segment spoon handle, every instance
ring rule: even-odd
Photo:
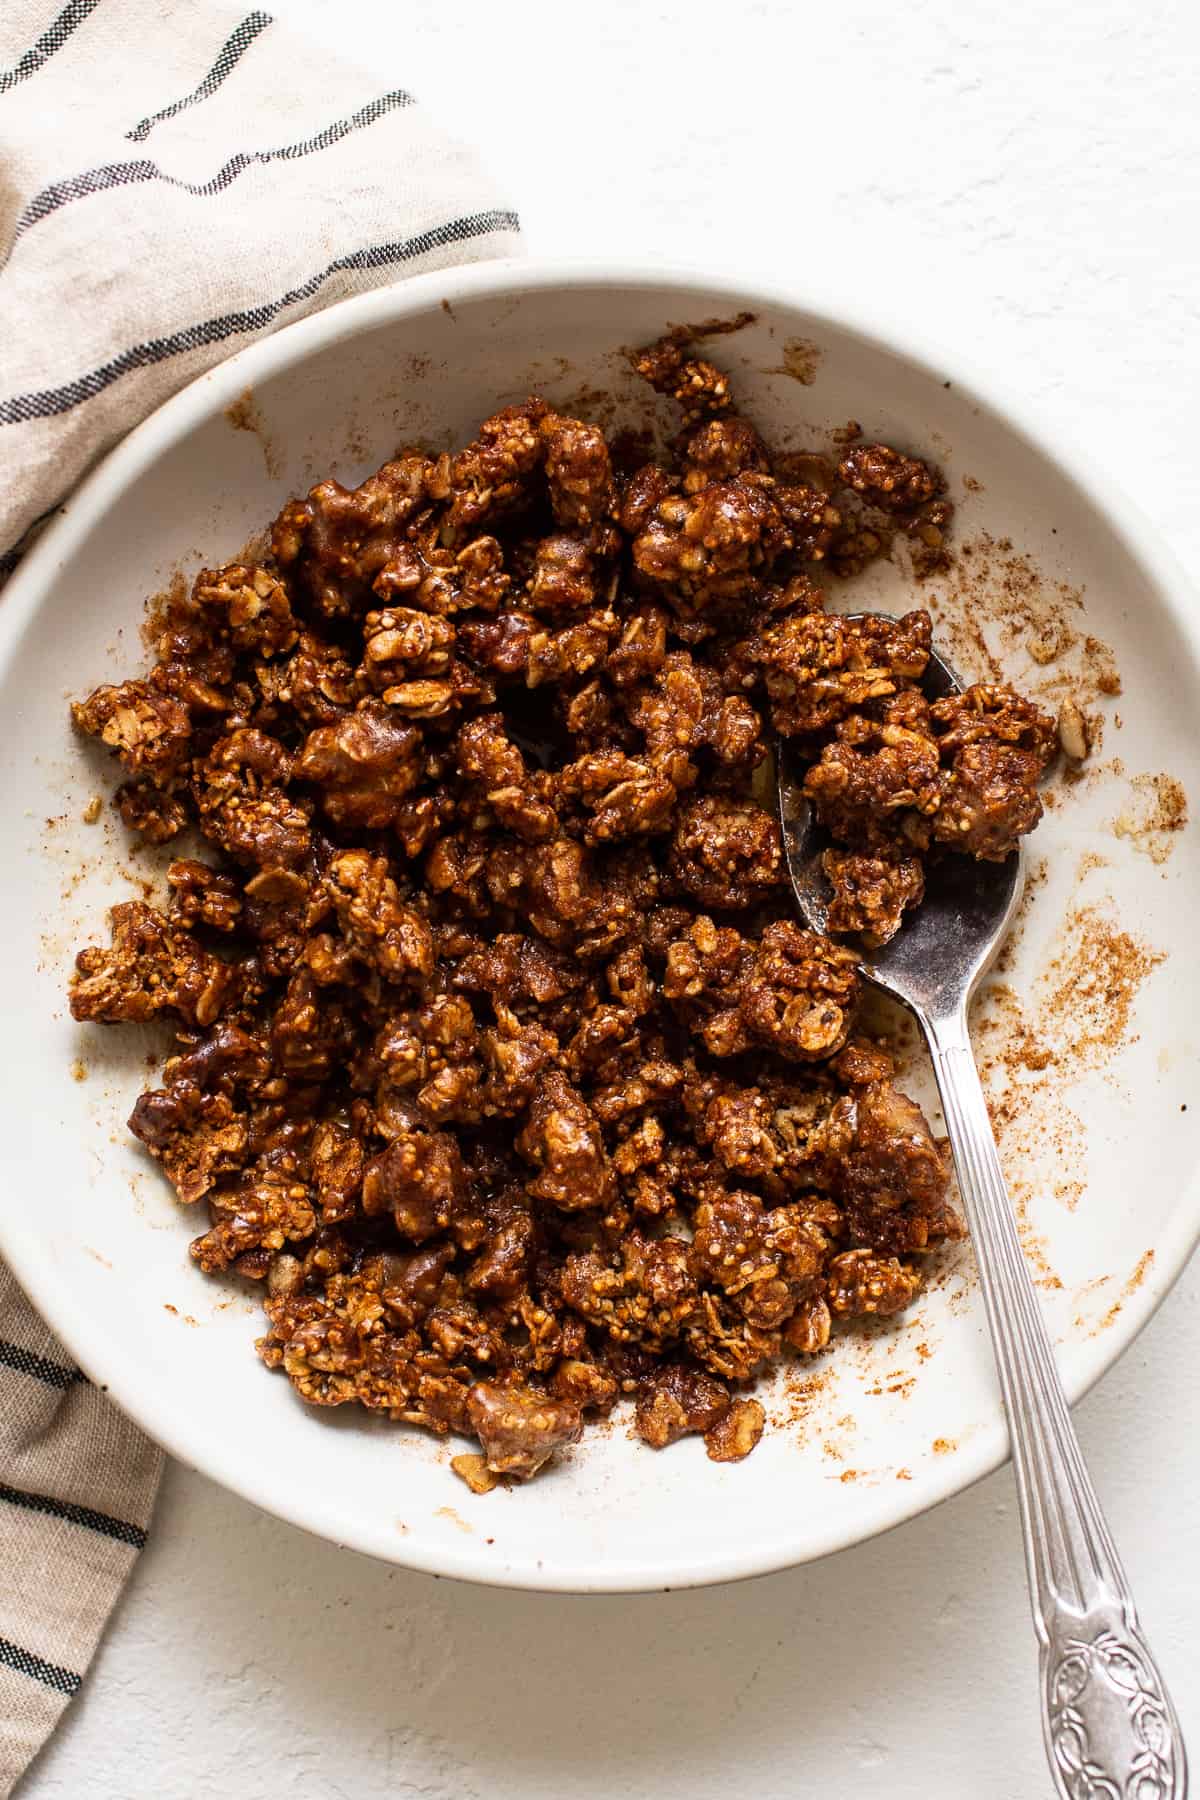
[[[964,1010],[945,1019],[922,1019],[933,1061],[960,1188],[971,1230],[1011,1439],[1035,1627],[1039,1641],[1044,1742],[1058,1792],[1067,1800],[1183,1800],[1187,1792],[1186,1751],[1175,1710],[1139,1623],[1128,1582],[1083,1459],[1036,1294],[1023,1255],[970,1042]]]

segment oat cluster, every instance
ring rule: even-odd
[[[854,948],[800,927],[785,889],[778,828],[763,798],[773,733],[797,741],[813,801],[830,831],[835,930],[884,941],[921,897],[926,859],[950,851],[998,858],[1033,824],[1053,727],[1025,700],[993,685],[929,705],[919,687],[929,651],[929,615],[857,623],[826,612],[816,573],[856,567],[898,531],[935,553],[951,513],[935,470],[884,445],[852,443],[825,487],[801,479],[734,410],[727,380],[678,332],[635,358],[641,374],[680,405],[683,426],[662,458],[533,399],[491,417],[456,455],[404,451],[354,491],[328,479],[282,510],[263,561],[206,571],[165,610],[149,675],[95,690],[73,713],[124,765],[116,803],[127,826],[155,845],[192,834],[168,871],[169,901],[115,906],[110,946],[81,952],[70,998],[78,1020],[171,1022],[175,1049],[129,1122],[185,1203],[206,1216],[191,1253],[202,1269],[260,1282],[268,1323],[259,1354],[314,1405],[361,1404],[408,1423],[479,1440],[461,1470],[474,1485],[532,1474],[627,1395],[642,1439],[657,1448],[697,1431],[717,1461],[747,1455],[764,1426],[754,1378],[782,1357],[821,1351],[835,1329],[902,1309],[917,1293],[927,1252],[963,1229],[948,1195],[948,1159],[878,1045],[854,1034],[859,989]]]

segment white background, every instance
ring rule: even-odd
[[[818,10],[799,0],[508,0],[275,0],[271,9],[370,61],[384,85],[410,86],[453,130],[481,144],[520,212],[534,253],[658,257],[786,278],[887,294],[899,329],[912,318],[1008,380],[1106,464],[1193,568],[1200,560],[1196,427],[1200,274],[1197,227],[1199,17],[1191,4],[994,5],[994,0],[838,0]],[[1049,1793],[1038,1734],[1034,1661],[1010,1477],[1006,1470],[928,1517],[826,1563],[722,1591],[582,1600],[470,1589],[379,1566],[282,1526],[177,1466],[164,1481],[154,1534],[80,1698],[21,1790],[22,1800],[275,1800],[275,1796],[519,1800],[715,1800],[716,1796],[1017,1800]],[[1200,1399],[1200,1269],[1193,1264],[1151,1326],[1077,1415],[1086,1449],[1200,1764]]]

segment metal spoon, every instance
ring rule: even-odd
[[[925,900],[888,945],[862,955],[861,974],[910,1009],[925,1035],[944,1111],[958,1180],[972,1236],[1011,1439],[1035,1628],[1039,1639],[1043,1735],[1057,1791],[1066,1800],[1183,1800],[1187,1792],[1186,1751],[1174,1707],[1141,1629],[1130,1588],[1083,1460],[1035,1291],[1024,1260],[968,1033],[967,1004],[1012,921],[1024,883],[1024,856],[1017,850],[1002,865],[949,855],[929,871]],[[816,823],[787,741],[776,746],[778,812],[792,888],[807,925],[825,930],[830,896],[820,857],[829,840]],[[932,654],[924,686],[930,698],[961,690],[962,683],[944,661]]]

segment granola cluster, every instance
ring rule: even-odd
[[[412,1424],[478,1440],[466,1479],[527,1478],[627,1395],[642,1439],[657,1448],[698,1432],[716,1461],[751,1451],[765,1419],[749,1388],[779,1357],[820,1352],[838,1327],[902,1310],[919,1290],[925,1253],[963,1228],[948,1195],[948,1158],[877,1044],[854,1034],[859,987],[854,950],[801,928],[788,901],[776,822],[760,798],[772,732],[799,740],[814,804],[840,847],[829,853],[836,929],[885,938],[921,895],[925,856],[942,848],[998,857],[1037,819],[1036,777],[1050,750],[1048,721],[1008,690],[987,686],[928,706],[919,687],[930,643],[928,615],[858,623],[825,612],[814,573],[862,548],[854,497],[928,532],[949,520],[934,470],[881,444],[851,447],[828,490],[791,478],[733,406],[727,380],[678,333],[637,356],[639,372],[683,409],[671,455],[656,462],[535,398],[498,413],[454,456],[405,451],[353,491],[327,479],[279,514],[265,560],[206,571],[165,610],[149,675],[95,691],[73,714],[124,766],[116,803],[127,825],[155,845],[193,833],[169,867],[167,902],[114,907],[111,946],[80,953],[70,1003],[80,1021],[170,1020],[175,1048],[129,1123],[184,1202],[207,1215],[191,1253],[202,1269],[260,1282],[268,1324],[259,1353],[316,1406],[356,1402]]]

